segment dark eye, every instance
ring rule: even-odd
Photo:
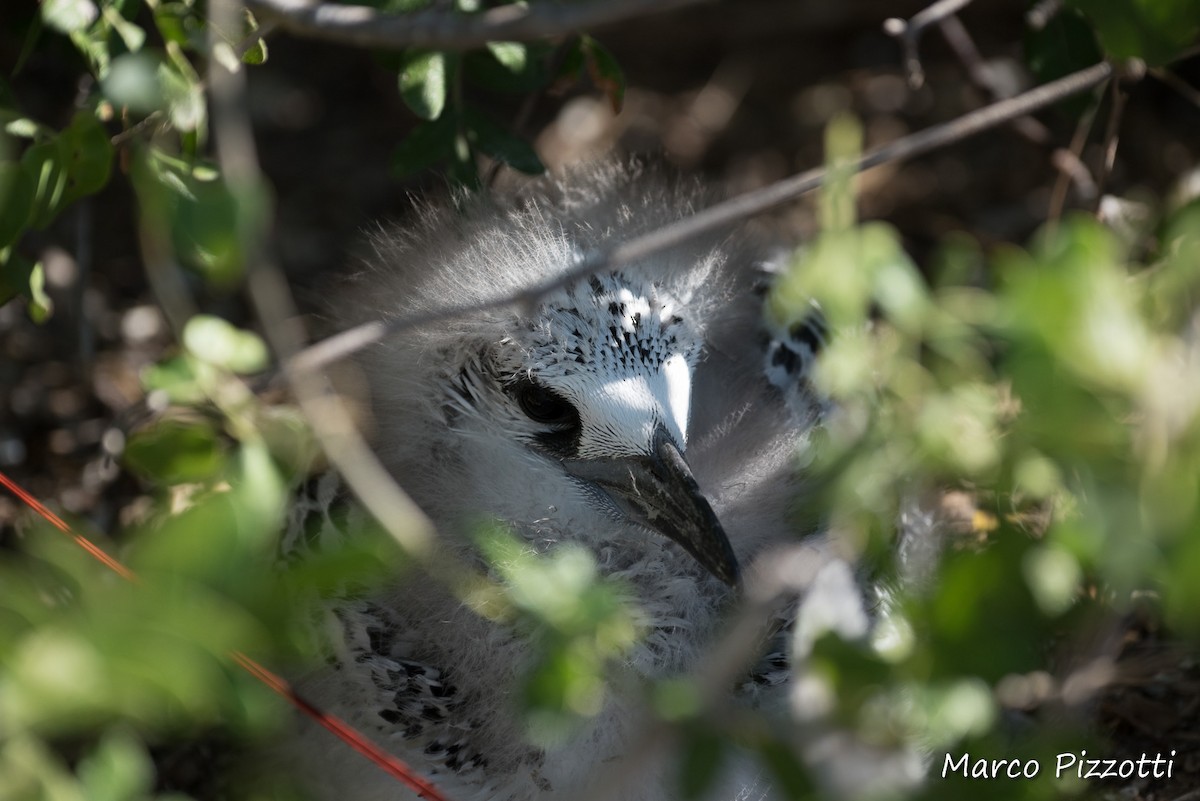
[[[556,426],[577,426],[579,422],[578,413],[573,405],[559,394],[542,385],[530,380],[523,380],[514,385],[512,391],[523,412],[531,419],[539,423]]]

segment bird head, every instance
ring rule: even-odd
[[[459,372],[454,407],[494,437],[505,437],[560,474],[584,501],[610,518],[639,525],[678,543],[712,574],[731,586],[738,582],[738,563],[722,527],[685,459],[694,367],[703,347],[701,336],[666,290],[616,274],[594,276],[545,300],[534,315],[514,319],[509,333],[487,347],[468,369]]]
[[[700,238],[617,272],[585,278],[539,298],[536,307],[496,307],[493,299],[526,291],[578,265],[580,257],[684,216],[702,199],[697,187],[614,165],[601,167],[561,183],[543,182],[510,200],[468,200],[458,207],[430,208],[402,230],[381,232],[373,241],[372,274],[352,310],[370,319],[428,315],[447,305],[481,304],[480,310],[407,330],[365,356],[383,457],[408,491],[448,530],[485,517],[499,518],[540,539],[574,539],[611,554],[617,541],[631,546],[613,557],[629,564],[655,545],[651,531],[678,543],[716,577],[731,585],[737,583],[738,565],[723,528],[699,487],[686,458],[693,393],[693,373],[700,360],[708,321],[721,316],[731,295],[730,244],[722,234]]]

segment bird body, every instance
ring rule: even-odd
[[[483,617],[437,581],[407,579],[367,597],[343,597],[327,607],[334,631],[332,664],[301,680],[301,690],[393,751],[459,801],[578,798],[619,778],[644,712],[640,694],[615,690],[627,682],[687,674],[703,659],[736,592],[741,566],[773,544],[795,540],[796,453],[803,448],[819,408],[803,380],[823,330],[802,324],[773,337],[762,324],[763,255],[749,239],[726,232],[705,235],[655,257],[567,284],[514,309],[486,303],[555,280],[590,254],[687,216],[708,199],[696,185],[639,168],[609,164],[554,181],[542,181],[508,199],[469,199],[423,212],[415,225],[379,233],[341,321],[394,320],[418,315],[433,322],[403,331],[363,353],[378,456],[433,521],[448,548],[485,570],[470,536],[483,520],[501,520],[530,552],[549,555],[568,545],[589,553],[600,575],[619,581],[640,613],[644,634],[618,667],[603,706],[574,736],[549,745],[528,740],[516,691],[531,654],[525,634],[510,625]],[[296,747],[320,796],[361,801],[408,798],[407,791],[313,728]],[[288,543],[319,514],[340,497],[335,477],[310,481],[310,502],[295,507]],[[674,773],[660,766],[618,796],[649,801],[676,796]],[[721,799],[767,797],[749,769],[713,791]],[[479,311],[438,319],[438,309],[478,303]]]

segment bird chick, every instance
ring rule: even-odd
[[[725,231],[703,235],[657,255],[566,284],[521,307],[487,305],[496,298],[523,292],[563,275],[589,255],[687,216],[709,201],[699,186],[642,168],[609,164],[533,185],[507,198],[462,198],[456,204],[426,209],[404,227],[380,231],[341,316],[343,324],[420,317],[432,322],[403,330],[360,355],[369,386],[377,454],[394,477],[431,518],[449,548],[479,563],[470,537],[482,520],[500,520],[534,553],[548,553],[567,544],[589,551],[601,575],[621,581],[643,616],[644,633],[621,669],[648,679],[684,674],[700,662],[741,579],[741,568],[767,547],[799,536],[788,514],[796,494],[795,455],[805,445],[819,409],[804,378],[825,331],[815,322],[773,336],[761,325],[765,254],[748,238]],[[333,664],[300,682],[306,694],[385,744],[457,800],[573,799],[612,780],[636,732],[641,695],[611,691],[602,708],[575,737],[550,747],[528,740],[513,690],[528,661],[528,643],[513,627],[477,615],[437,582],[403,580],[369,597],[343,598],[331,605],[336,645]],[[314,729],[301,739],[314,786],[328,798],[402,799],[407,791]],[[308,517],[340,497],[332,477],[309,483],[316,499],[297,505],[287,542],[296,543]],[[623,799],[666,799],[676,795],[673,774],[659,770],[619,794]],[[714,798],[763,798],[752,773],[727,780]],[[479,305],[476,312],[437,318],[439,308]]]

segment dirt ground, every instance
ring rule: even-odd
[[[833,111],[850,109],[863,120],[868,147],[952,118],[989,100],[935,29],[921,47],[928,83],[917,92],[907,88],[899,46],[880,29],[884,18],[919,11],[921,3],[736,0],[616,25],[593,32],[624,68],[629,86],[620,115],[586,87],[536,100],[522,128],[551,168],[616,150],[648,154],[702,174],[736,194],[820,164],[822,128]],[[43,259],[56,312],[48,324],[33,325],[18,302],[0,308],[0,468],[49,504],[109,532],[137,513],[142,488],[104,456],[104,434],[143,400],[137,372],[167,354],[173,343],[142,271],[127,181],[118,175],[100,195],[82,202],[24,245]],[[414,193],[439,187],[433,174],[398,181],[386,168],[394,146],[416,122],[397,95],[395,76],[366,53],[275,34],[266,66],[251,71],[251,95],[263,166],[275,188],[278,208],[275,245],[304,309],[318,318],[326,288],[347,270],[355,244],[372,221],[403,218]],[[1071,141],[1075,119],[1053,111],[1037,116],[1045,142],[1009,126],[902,165],[887,165],[862,177],[861,214],[893,224],[919,262],[943,236],[961,230],[987,244],[1024,241],[1047,215],[1055,182],[1054,150]],[[1172,780],[1115,785],[1107,793],[1128,801],[1200,800],[1200,660],[1159,627],[1153,604],[1120,627],[1121,668],[1095,709],[1097,728],[1111,740],[1113,756],[1178,750]],[[1161,196],[1200,162],[1200,109],[1160,82],[1148,78],[1130,90],[1116,165],[1105,190],[1121,197]],[[998,84],[1015,91],[1030,80],[1022,64],[1022,17],[1012,4],[995,0],[973,4],[962,17]],[[80,86],[67,58],[35,57],[12,84],[23,108],[49,125],[65,125]],[[811,201],[800,201],[760,222],[784,240],[799,240],[815,229]],[[242,296],[205,287],[198,279],[191,288],[205,309],[253,328]],[[478,101],[500,120],[516,119],[524,98],[480,95]],[[0,548],[13,537],[19,502],[0,493]],[[0,31],[0,69],[9,72],[22,43]],[[1200,85],[1200,57],[1176,70],[1192,86]],[[1102,146],[1095,136],[1080,154],[1085,165],[1099,164]],[[1067,206],[1088,209],[1093,200],[1071,191]]]

